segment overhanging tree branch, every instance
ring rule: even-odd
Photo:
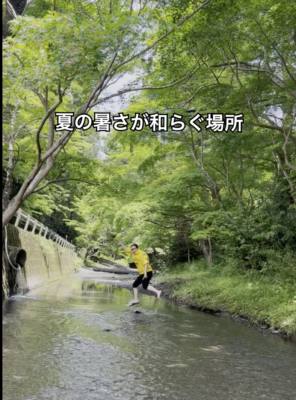
[[[88,185],[93,186],[106,187],[106,186],[111,188],[112,189],[117,189],[117,188],[106,183],[97,183],[88,181],[81,179],[72,178],[58,179],[60,177],[56,177],[58,178],[49,181],[45,183],[41,186],[37,188],[32,192],[35,193],[39,192],[44,189],[51,184],[56,183],[64,182],[69,181],[75,181],[87,184]]]
[[[192,72],[191,72],[186,76],[182,78],[178,81],[162,86],[159,87],[149,86],[137,88],[125,89],[97,101],[91,104],[91,108],[112,98],[131,92],[147,90],[159,90],[169,88],[177,85],[188,80],[192,77],[194,73],[196,73],[201,66],[200,65],[197,69]]]
[[[148,46],[144,49],[135,54],[126,60],[117,65],[111,72],[113,73],[124,65],[130,62],[134,59],[145,53],[155,47],[156,45],[157,44],[168,36],[184,23],[190,19],[192,17],[199,11],[215,0],[206,0],[205,2],[195,9],[192,13],[185,17],[180,20],[177,24],[166,33],[161,36],[157,39],[150,45]]]

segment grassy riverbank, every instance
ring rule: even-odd
[[[173,269],[168,269],[157,277],[158,283],[165,282],[171,285],[175,297],[187,304],[216,311],[225,312],[238,316],[247,318],[252,322],[266,325],[285,334],[290,337],[296,338],[296,288],[295,267],[291,267],[291,270],[268,275],[261,271],[240,271],[228,269],[220,265],[214,265],[209,267],[202,262],[195,262],[190,264],[179,265]]]

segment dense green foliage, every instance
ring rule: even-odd
[[[263,3],[254,2],[248,3],[216,2],[192,19],[182,31],[175,32],[169,42],[161,42],[155,55],[155,61],[146,66],[144,78],[148,86],[157,86],[160,80],[163,85],[181,78],[186,70],[192,72],[179,86],[156,91],[150,90],[133,99],[127,111],[131,116],[136,112],[179,112],[188,120],[192,115],[191,111],[228,113],[230,109],[237,113],[243,112],[245,119],[242,133],[197,131],[187,127],[182,133],[170,131],[154,134],[147,128],[140,132],[115,132],[109,143],[110,151],[106,163],[116,169],[112,178],[115,183],[120,179],[121,189],[119,196],[113,197],[114,204],[108,200],[108,213],[103,204],[99,211],[91,210],[92,224],[78,223],[84,234],[77,240],[86,243],[85,231],[89,233],[88,240],[103,234],[109,254],[113,253],[122,228],[126,231],[126,242],[138,241],[144,247],[156,246],[166,250],[169,262],[185,261],[204,256],[208,261],[235,260],[239,268],[267,269],[271,261],[277,259],[280,264],[282,256],[288,252],[292,258],[296,251],[295,166],[295,139],[292,134],[295,117],[295,66],[292,61],[295,44],[293,14],[296,8],[289,2],[278,4],[272,1]],[[90,196],[75,203],[77,214],[81,215],[90,205]],[[167,19],[177,19],[179,14],[174,12]],[[285,19],[285,29],[281,28]]]
[[[135,242],[145,249],[158,249],[157,265],[161,268],[198,259],[215,265],[226,274],[228,266],[237,274],[249,272],[274,278],[288,285],[294,285],[296,272],[296,150],[295,124],[296,80],[295,60],[296,42],[296,3],[289,0],[246,1],[220,0],[206,1],[198,12],[199,5],[189,0],[174,0],[124,3],[119,0],[105,2],[36,0],[27,8],[25,16],[17,18],[11,23],[13,36],[7,38],[4,44],[4,137],[3,180],[6,184],[14,176],[4,208],[9,206],[28,182],[18,204],[81,247],[91,250],[98,249],[106,256],[120,257],[119,238],[127,244]],[[39,125],[46,112],[62,96],[55,111],[76,113],[113,110],[107,100],[113,96],[106,88],[128,73],[131,80],[118,94],[131,93],[124,112],[132,116],[136,113],[150,113],[181,114],[187,126],[181,133],[169,128],[165,131],[153,132],[145,126],[142,131],[112,132],[102,146],[102,135],[92,128],[87,131],[76,129],[50,157],[44,158],[50,148],[60,141],[63,133],[53,133],[53,114]],[[209,131],[203,123],[200,133],[188,123],[197,112],[206,117],[208,113],[232,113],[245,115],[242,132]],[[31,190],[27,179],[36,167],[38,184]]]

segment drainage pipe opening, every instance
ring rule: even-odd
[[[25,266],[27,255],[25,250],[21,248],[13,246],[8,246],[8,252],[9,258],[13,265],[16,267],[18,266],[22,268]]]

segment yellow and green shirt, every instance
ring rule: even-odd
[[[130,254],[132,255],[133,260],[137,267],[139,274],[144,274],[145,268],[144,269],[145,264],[149,264],[147,266],[147,272],[150,271],[152,271],[152,268],[150,264],[149,263],[149,259],[148,254],[138,248],[134,254],[130,248],[125,248],[125,251]]]

